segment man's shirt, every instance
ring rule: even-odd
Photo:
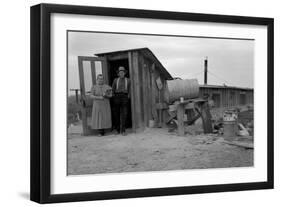
[[[112,89],[114,93],[128,93],[129,95],[130,91],[130,80],[128,78],[124,77],[125,78],[115,78],[112,85]]]

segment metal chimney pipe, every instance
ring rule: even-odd
[[[208,67],[208,57],[206,57],[204,61],[204,84],[207,85],[207,81]]]

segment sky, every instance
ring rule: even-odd
[[[68,32],[68,82],[69,88],[79,88],[78,60],[77,56],[94,56],[94,54],[99,53],[146,47],[150,49],[162,64],[173,77],[179,77],[183,79],[190,79],[194,78],[198,79],[199,83],[203,85],[204,79],[204,59],[208,57],[208,84],[217,85],[223,85],[254,88],[254,40],[223,39],[190,37],[161,36],[126,34],[101,33],[91,32]]]

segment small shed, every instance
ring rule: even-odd
[[[119,66],[123,66],[127,71],[126,76],[131,80],[131,103],[129,109],[128,125],[131,126],[133,131],[136,132],[143,131],[145,127],[149,127],[149,121],[153,120],[159,124],[164,123],[163,110],[159,110],[164,103],[165,93],[164,89],[167,84],[166,80],[172,80],[173,78],[149,48],[138,48],[136,49],[124,50],[109,52],[95,54],[96,57],[88,57],[80,56],[78,57],[80,78],[81,94],[86,94],[87,90],[85,86],[85,80],[81,79],[87,79],[84,69],[83,61],[90,61],[89,71],[90,76],[92,76],[92,84],[95,84],[95,78],[97,74],[101,72],[104,76],[105,82],[112,87],[113,80],[117,77],[117,70]],[[87,120],[85,119],[82,130],[87,131]],[[98,65],[100,68],[98,73],[97,71]]]

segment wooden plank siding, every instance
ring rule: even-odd
[[[112,55],[106,55],[107,59],[111,61],[114,60],[127,59],[129,55],[129,51],[128,53],[117,53],[116,55],[116,53]]]
[[[199,95],[201,97],[205,96],[203,95],[205,94],[209,94],[209,96],[212,100],[214,94],[220,94],[220,99],[221,99],[219,107],[233,107],[241,105],[240,94],[245,94],[246,99],[245,101],[245,105],[249,104],[253,104],[253,90],[249,89],[250,90],[245,89],[233,88],[213,88],[205,87],[207,88],[201,87],[200,86]]]
[[[132,69],[130,70],[132,86],[132,112],[134,115],[132,117],[136,131],[142,131],[144,128],[149,126],[149,120],[155,120],[156,124],[159,120],[160,115],[156,108],[156,103],[163,103],[165,97],[163,88],[159,94],[159,91],[156,84],[156,80],[159,76],[164,86],[166,86],[166,81],[164,77],[160,74],[157,67],[149,60],[140,53],[134,51],[129,54],[129,65]],[[163,112],[161,112],[162,122],[164,121],[163,116],[164,118]],[[165,123],[160,123],[161,126]]]
[[[139,130],[143,130],[144,126],[143,126],[141,106],[141,89],[140,74],[139,59],[139,55],[137,51],[133,51],[132,54],[132,62],[134,74],[131,78],[133,80],[134,90],[134,95],[135,99],[134,103],[135,107],[135,115],[134,120],[136,124],[136,131]]]
[[[144,93],[144,87],[145,87],[143,83],[144,83],[143,76],[143,61],[144,63],[143,56],[138,52],[140,51],[136,51],[136,52],[138,55],[138,72],[139,94],[139,105],[140,109],[139,120],[139,124],[140,130],[143,130],[145,127],[145,123],[144,112],[145,114],[144,105],[144,96],[143,91]]]
[[[146,127],[148,127],[149,121],[148,114],[149,112],[148,107],[149,109],[147,94],[148,96],[148,77],[149,77],[147,65],[143,56],[140,56],[140,63],[141,67],[140,67],[142,71],[142,102],[143,102],[142,106],[143,111],[144,125]]]
[[[150,62],[146,60],[147,68],[147,84],[148,92],[146,98],[148,102],[147,105],[148,103],[148,120],[152,120],[153,119],[152,112],[152,99],[149,97],[152,97],[152,88],[151,75],[151,71]]]
[[[156,100],[157,94],[155,89],[156,85],[155,80],[155,65],[156,64],[152,63],[151,68],[150,78],[151,82],[151,104],[152,116],[156,123],[158,122],[158,120],[156,108]]]
[[[134,75],[134,74],[133,57],[132,52],[128,52],[129,71],[130,75],[131,85],[130,83],[131,99],[131,105],[132,121],[132,126],[133,132],[136,132],[137,125],[136,124],[136,114],[135,101],[135,92]]]

